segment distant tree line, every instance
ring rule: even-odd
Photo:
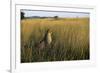
[[[54,18],[56,21],[59,17],[58,16],[50,17],[43,17],[37,16],[25,17],[25,13],[23,12],[21,12],[21,20],[27,18]]]

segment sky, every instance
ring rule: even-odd
[[[52,17],[56,16],[64,18],[70,17],[68,18],[77,17],[89,17],[89,13],[79,12],[66,12],[68,11],[65,12],[61,11],[63,12],[59,11],[61,12],[51,11],[44,11],[30,10],[22,10],[20,11],[25,13],[25,17],[37,16],[44,17]]]

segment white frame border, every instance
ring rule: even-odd
[[[51,7],[58,7],[59,10],[60,6],[62,8],[73,8],[86,9],[90,9],[91,15],[89,16],[93,16],[89,18],[91,19],[90,24],[91,26],[90,27],[91,31],[90,29],[90,34],[91,38],[90,41],[95,49],[94,49],[91,51],[92,53],[93,58],[88,61],[87,60],[83,61],[83,59],[81,62],[77,61],[67,61],[69,62],[64,61],[60,62],[58,66],[55,65],[59,62],[51,62],[53,63],[49,62],[39,63],[35,63],[31,64],[31,65],[35,66],[30,68],[30,69],[26,67],[27,68],[24,68],[22,67],[25,67],[25,63],[23,66],[22,66],[18,64],[18,61],[16,65],[16,61],[17,60],[19,59],[16,59],[16,51],[15,53],[16,44],[15,46],[16,42],[15,43],[16,39],[16,32],[18,32],[19,32],[19,30],[17,31],[16,28],[16,27],[20,27],[18,26],[16,26],[16,21],[17,23],[16,18],[17,20],[16,15],[16,5],[24,5],[22,4],[11,4],[15,6],[13,8],[12,6],[11,13],[11,71],[12,73],[16,72],[25,71],[33,71],[34,68],[34,71],[41,70],[41,71],[44,70],[52,68],[50,69],[57,69],[70,68],[74,68],[78,67],[76,68],[83,67],[92,66],[96,65],[96,60],[95,56],[96,58],[95,53],[96,53],[95,50],[96,52],[95,48],[96,50],[95,43],[95,29],[96,29],[94,24],[96,24],[95,21],[95,7],[91,6],[87,6],[89,7],[82,5],[84,6],[74,5],[63,5],[63,6],[59,4],[57,4],[57,6],[51,4],[45,5],[46,4],[42,5],[38,5],[34,4],[36,5],[32,4],[34,5],[30,4],[23,4],[26,5],[38,6]],[[44,67],[46,66],[43,67],[42,65],[44,65],[44,64],[50,68],[48,68]],[[29,67],[30,64],[28,64],[26,63],[27,66]],[[20,66],[19,67],[15,66],[18,65]],[[65,64],[66,62],[67,66]],[[24,69],[20,69],[22,68],[23,68]],[[15,25],[12,25],[13,24]]]

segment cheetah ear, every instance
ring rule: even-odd
[[[51,30],[49,29],[47,29],[47,32]]]

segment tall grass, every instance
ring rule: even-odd
[[[69,18],[59,19],[55,20],[55,19],[46,18],[44,19],[25,19],[21,21],[21,61],[22,63],[27,62],[34,62],[51,61],[56,61],[73,60],[85,60],[89,59],[89,18]],[[48,28],[52,31],[52,40],[51,47],[47,48],[45,48],[42,50],[35,48],[35,46],[34,45],[40,41],[44,36],[45,32]]]

